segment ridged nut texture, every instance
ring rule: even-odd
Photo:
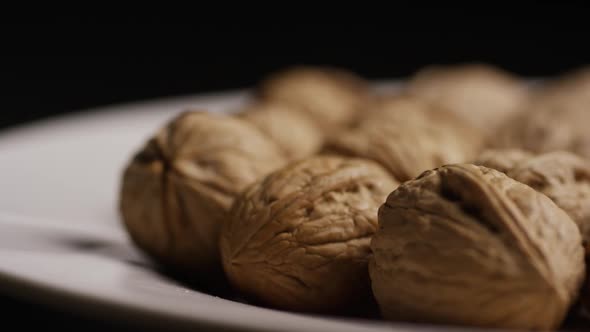
[[[506,164],[505,160],[517,152],[513,150],[507,153],[503,150],[491,150],[484,153],[476,160],[475,164],[497,169],[504,172],[510,177],[543,193],[550,198],[571,217],[578,225],[588,253],[590,241],[590,162],[578,156],[568,152],[560,151],[538,155],[529,154],[521,151],[522,158],[503,170],[498,169],[497,165]]]
[[[198,272],[205,276],[212,271],[210,278],[215,278],[214,271],[221,272],[218,249],[218,238],[222,223],[226,220],[228,211],[235,198],[247,185],[285,164],[279,149],[256,129],[245,122],[231,117],[201,112],[187,112],[175,118],[140,150],[127,166],[123,176],[119,203],[123,221],[129,234],[137,245],[166,266],[179,271],[189,273]]]
[[[297,108],[288,104],[277,102],[260,102],[249,105],[240,111],[239,116],[256,127],[260,130],[278,145],[286,159],[290,161],[299,160],[312,155],[318,151],[323,146],[323,134],[320,129],[311,118]]]
[[[433,110],[434,106],[415,98],[406,96],[399,96],[385,99],[372,105],[373,110],[368,110],[367,114],[357,126],[334,136],[326,145],[325,151],[350,156],[367,158],[378,162],[383,166],[400,181],[405,181],[413,178],[426,170],[446,164],[464,162],[471,160],[476,156],[483,142],[482,135],[453,114],[439,110]]]
[[[418,178],[400,185],[379,209],[379,228],[372,241],[373,256],[369,268],[374,294],[386,319],[487,327],[543,330],[557,328],[577,294],[584,274],[584,252],[579,231],[569,216],[546,196],[496,170],[469,164],[454,164],[425,172]]]
[[[258,91],[260,97],[264,99],[278,101],[291,104],[310,116],[322,129],[329,132],[339,127],[346,126],[355,118],[357,113],[365,102],[368,95],[367,84],[360,78],[349,72],[334,68],[312,67],[301,66],[290,68],[272,75],[261,82]]]
[[[398,185],[383,168],[368,160],[326,156],[316,156],[293,164],[273,173],[250,187],[237,199],[232,208],[231,217],[222,229],[221,244],[223,267],[231,283],[249,300],[269,306],[291,311],[343,313],[368,303],[371,298],[367,264],[370,253],[369,242],[377,226],[377,209],[385,200],[386,194]]]

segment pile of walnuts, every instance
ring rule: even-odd
[[[582,312],[590,297],[585,295],[586,257],[590,257],[590,141],[590,108],[590,69],[583,69],[534,86],[497,68],[479,63],[442,67],[429,67],[416,73],[401,90],[375,93],[367,82],[352,73],[336,68],[294,67],[269,76],[260,83],[250,103],[231,115],[214,114],[201,110],[188,110],[175,117],[153,136],[130,160],[121,179],[120,206],[122,221],[134,243],[163,267],[208,284],[227,280],[240,295],[252,303],[292,311],[335,314],[352,314],[378,308],[383,318],[394,321],[542,330],[559,328],[568,314]]]

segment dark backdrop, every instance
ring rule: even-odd
[[[198,25],[184,24],[149,24],[131,21],[126,23],[107,24],[81,20],[65,25],[24,25],[3,29],[7,34],[0,55],[0,93],[1,107],[0,128],[56,114],[112,103],[249,86],[270,72],[292,64],[326,64],[345,67],[369,78],[403,77],[430,63],[452,63],[468,61],[486,61],[525,76],[542,76],[551,75],[590,62],[590,52],[586,14],[575,6],[561,7],[542,6],[545,10],[539,15],[517,13],[496,15],[487,14],[422,16],[414,19],[399,20],[404,14],[396,13],[387,21],[378,18],[379,23],[301,24],[229,24],[223,23]]]
[[[422,66],[432,63],[453,63],[469,61],[486,61],[525,76],[542,76],[553,75],[590,62],[590,52],[586,11],[576,6],[556,6],[536,5],[542,9],[542,14],[527,12],[506,12],[496,15],[487,14],[484,10],[468,15],[458,10],[451,16],[434,13],[405,18],[405,12],[391,12],[387,18],[367,18],[375,23],[358,24],[355,20],[338,24],[305,24],[301,23],[261,24],[220,22],[200,25],[150,23],[132,20],[111,24],[81,19],[56,26],[49,24],[23,24],[6,27],[1,31],[0,58],[0,129],[60,114],[113,103],[250,86],[270,72],[291,64],[309,64],[342,66],[369,78],[390,78],[407,76]],[[86,326],[94,326],[93,330],[111,330],[112,326],[98,323],[98,319],[89,319],[9,298],[0,296],[0,309],[3,313],[3,324],[16,323],[25,328],[40,324],[56,328]]]

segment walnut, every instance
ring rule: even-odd
[[[524,152],[519,156],[523,157],[503,170],[508,176],[541,192],[550,198],[571,217],[578,226],[584,240],[587,253],[590,253],[590,197],[590,162],[571,153],[562,151],[536,155]],[[475,164],[498,169],[495,165],[501,165],[507,159],[507,154],[502,150],[489,150],[476,160]],[[517,149],[508,152],[509,159],[511,154],[517,154]]]
[[[560,102],[534,103],[525,111],[508,120],[505,125],[493,141],[489,145],[493,148],[518,148],[538,153],[564,150],[572,152],[590,159],[590,132],[587,128],[587,124],[590,120],[590,116],[586,104],[571,101],[567,102]]]
[[[360,122],[367,121],[382,121],[385,117],[391,119],[387,121],[414,121],[420,124],[431,121],[427,117],[440,117],[458,119],[458,117],[443,110],[439,113],[434,111],[438,106],[402,92],[395,94],[391,94],[377,95],[365,103],[359,116],[356,123],[352,127],[358,127]]]
[[[201,112],[187,112],[175,118],[165,127],[161,129],[131,161],[124,172],[120,196],[120,208],[124,225],[136,244],[165,266],[183,273],[221,271],[218,250],[218,236],[222,222],[227,218],[227,213],[235,197],[249,184],[266,174],[283,165],[284,161],[277,147],[253,127],[243,121],[230,117]]]
[[[281,148],[286,159],[289,160],[298,160],[316,153],[321,147],[323,143],[323,136],[321,131],[312,120],[302,113],[296,108],[287,104],[274,102],[263,102],[250,105],[243,109],[238,115],[258,128]]]
[[[584,275],[584,252],[579,231],[568,215],[543,194],[492,169],[468,164],[455,164],[424,172],[418,179],[404,183],[391,193],[379,210],[379,228],[371,243],[373,254],[369,267],[373,290],[384,316],[390,319],[504,328],[529,329],[552,329],[559,325],[576,296]]]
[[[541,104],[554,103],[552,104],[574,103],[582,105],[586,105],[590,103],[590,67],[583,67],[576,70],[568,72],[554,80],[543,82],[534,96],[536,101]]]
[[[474,164],[484,166],[495,169],[501,172],[506,173],[513,168],[519,163],[534,157],[534,154],[520,149],[489,149],[484,151],[479,155]]]
[[[298,67],[293,67],[270,76],[260,84],[258,93],[263,99],[280,101],[294,105],[314,119],[324,130],[331,131],[335,128],[348,125],[355,118],[356,114],[365,102],[368,95],[368,86],[363,80],[351,73],[343,70],[332,68]]]
[[[287,310],[313,312],[341,312],[370,299],[367,263],[370,252],[369,243],[377,224],[377,207],[385,201],[385,195],[398,185],[379,165],[367,160],[329,156],[316,156],[295,163],[275,172],[250,187],[235,201],[231,211],[231,217],[223,227],[220,241],[223,267],[231,283],[249,299],[267,305]]]
[[[453,112],[483,132],[492,135],[498,127],[509,117],[519,111],[528,99],[528,88],[521,81],[510,74],[497,68],[482,64],[464,64],[452,66],[435,66],[427,67],[418,72],[410,81],[408,85],[408,91],[412,94],[438,104],[444,108]]]
[[[355,127],[336,135],[326,144],[325,151],[329,152],[372,159],[380,163],[387,169],[400,181],[406,181],[418,175],[425,170],[450,163],[464,162],[473,158],[478,151],[482,141],[481,134],[450,113],[439,110],[433,110],[433,106],[415,98],[405,96],[401,96],[373,105],[380,110],[367,111],[368,115]]]

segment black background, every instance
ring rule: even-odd
[[[535,4],[532,10],[512,11],[504,10],[497,14],[489,14],[486,8],[467,13],[458,9],[443,14],[434,9],[427,14],[420,8],[408,12],[392,10],[379,17],[364,17],[371,23],[358,23],[358,18],[335,24],[304,23],[304,18],[295,22],[269,23],[265,18],[248,20],[237,23],[232,20],[203,24],[192,23],[207,14],[196,15],[190,23],[144,21],[132,18],[112,23],[105,23],[98,19],[71,18],[59,24],[31,22],[3,27],[0,60],[0,129],[65,113],[113,103],[250,86],[269,73],[289,65],[300,64],[342,66],[370,79],[406,77],[425,65],[479,61],[488,62],[525,76],[545,76],[554,75],[590,62],[590,32],[586,8],[580,6]],[[54,328],[75,329],[81,326],[95,330],[110,330],[118,326],[100,322],[100,317],[89,319],[7,297],[0,297],[0,307],[6,324],[15,323],[25,328],[42,325]]]
[[[330,24],[293,22],[271,23],[264,17],[236,23],[233,19],[205,24],[158,22],[135,19],[104,23],[97,19],[69,19],[59,25],[50,23],[13,25],[4,28],[0,56],[0,92],[1,108],[0,127],[7,126],[70,111],[119,102],[250,86],[272,71],[294,64],[308,64],[341,66],[369,78],[405,77],[426,64],[477,61],[488,62],[522,75],[531,76],[553,75],[589,62],[590,58],[588,14],[584,7],[572,5],[553,6],[536,4],[537,11],[523,10],[490,14],[486,8],[467,13],[458,9],[441,13],[436,10],[412,9],[391,12],[379,17],[365,17],[369,23],[357,23],[361,18]]]

